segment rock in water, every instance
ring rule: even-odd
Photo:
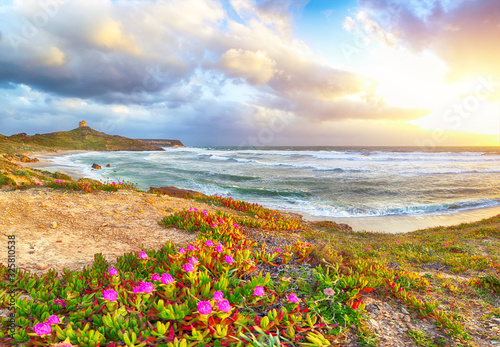
[[[95,163],[93,163],[92,168],[95,169],[101,169],[101,166]]]
[[[109,163],[105,166],[107,167],[111,167],[111,165]]]
[[[166,195],[174,197],[183,198],[187,198],[188,196],[199,197],[207,197],[206,195],[196,191],[184,189],[182,189],[171,186],[172,187],[150,187],[149,193],[157,193],[162,195]]]

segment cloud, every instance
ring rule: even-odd
[[[260,51],[255,52],[247,50],[237,49],[231,49],[223,53],[218,63],[219,68],[224,71],[230,76],[235,77],[242,77],[248,80],[251,84],[256,85],[267,83],[274,76],[274,69],[276,62],[268,57],[266,52]]]
[[[240,0],[222,1],[214,0],[126,1],[98,0],[48,1],[26,0],[18,1],[0,11],[0,20],[4,25],[0,42],[0,99],[4,107],[0,128],[22,131],[23,126],[40,132],[53,130],[53,125],[71,129],[77,120],[86,119],[99,130],[130,135],[141,132],[141,137],[160,137],[175,130],[181,136],[198,139],[197,144],[209,143],[230,144],[261,131],[280,115],[287,114],[296,122],[304,121],[321,128],[321,123],[350,120],[412,120],[424,111],[395,108],[373,101],[376,82],[362,75],[333,66],[294,35],[294,21],[308,1],[276,0]],[[245,91],[237,95],[233,90],[238,88]],[[48,10],[45,6],[48,2],[54,6]]]
[[[52,66],[60,66],[64,64],[66,60],[64,52],[63,52],[57,47],[53,46],[45,52],[44,53],[42,57],[41,62],[43,65]]]
[[[423,2],[391,1],[387,0],[359,0],[360,6],[370,13],[370,18],[376,21],[387,33],[396,36],[398,44],[416,51],[431,50],[447,63],[449,70],[446,76],[449,82],[459,82],[463,80],[480,77],[493,76],[496,80],[500,80],[500,69],[497,64],[500,59],[500,46],[497,41],[500,36],[500,2],[495,0],[466,0],[448,3],[435,0]],[[494,95],[497,100],[500,96],[500,90]]]

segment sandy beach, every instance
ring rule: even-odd
[[[85,177],[84,173],[81,171],[76,169],[72,166],[68,166],[57,164],[50,160],[51,158],[58,157],[64,155],[68,155],[87,152],[83,150],[61,150],[55,153],[53,152],[41,152],[30,155],[30,158],[36,158],[40,161],[32,163],[25,163],[19,162],[19,165],[32,168],[45,170],[47,171],[54,172],[58,171],[68,175],[76,180]]]

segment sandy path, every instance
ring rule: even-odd
[[[140,251],[142,245],[147,249],[160,248],[169,240],[180,245],[195,239],[195,234],[171,228],[166,229],[156,223],[166,215],[190,207],[212,210],[209,206],[192,201],[131,191],[103,192],[84,194],[79,192],[54,190],[46,188],[41,188],[24,191],[16,191],[0,192],[0,260],[4,265],[7,258],[7,235],[16,234],[16,267],[33,271],[39,274],[53,268],[60,272],[64,267],[75,271],[91,264],[95,253],[102,253],[107,260],[113,263],[117,257],[126,252]]]

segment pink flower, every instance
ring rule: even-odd
[[[173,278],[170,274],[166,273],[164,273],[161,277],[161,282],[166,285],[169,284],[174,283],[174,279]]]
[[[141,281],[138,285],[133,288],[133,292],[136,293],[143,293],[148,294],[152,293],[155,289],[153,284],[154,283]]]
[[[211,313],[212,311],[212,307],[210,302],[208,301],[201,301],[197,304],[197,308],[200,313],[204,315],[207,315]]]
[[[138,257],[141,259],[147,259],[148,257],[147,253],[144,251],[140,251]]]
[[[257,296],[260,297],[264,295],[265,293],[265,291],[263,286],[256,286],[254,290],[253,296]]]
[[[369,251],[369,247],[367,247],[363,248],[367,251]]]
[[[239,226],[239,225],[235,223],[235,224],[232,225],[236,228],[240,227]]]
[[[279,249],[278,247],[275,251],[275,252],[280,253],[281,251],[280,247]]]
[[[185,263],[187,264],[182,265],[183,270],[187,272],[190,272],[194,270],[194,265],[190,263]]]
[[[216,250],[218,253],[222,253],[223,251],[223,249],[221,245],[219,245],[221,244],[217,245]]]
[[[215,228],[217,225],[214,223],[212,223],[212,227]]]
[[[32,328],[38,336],[50,335],[51,333],[51,325],[48,323],[39,323],[34,327],[32,327]]]
[[[193,251],[197,249],[191,245],[188,245],[186,248],[187,251]]]
[[[205,243],[206,246],[210,247],[214,246],[213,242],[211,240],[207,240]]]
[[[231,311],[231,307],[228,300],[224,299],[225,300],[220,301],[218,305],[218,309],[223,312],[227,313]]]
[[[188,260],[190,263],[194,265],[198,263],[198,258],[194,257],[189,257]]]
[[[206,210],[203,210],[204,215],[207,216],[208,214]]]
[[[323,290],[323,293],[328,296],[331,296],[335,294],[334,290],[331,288],[327,288]]]
[[[289,294],[287,298],[289,302],[295,303],[299,303],[300,301],[300,299],[295,295],[297,294]]]
[[[223,292],[221,291],[216,291],[215,293],[214,291],[213,298],[215,301],[220,303],[223,299]]]
[[[64,300],[58,299],[54,299],[54,303],[57,305],[62,305],[60,306],[65,307],[65,305]]]
[[[234,260],[232,256],[228,255],[227,255],[223,257],[225,258],[223,259],[227,262],[225,263],[232,264],[234,263]]]
[[[58,316],[57,315],[53,315],[48,318],[48,323],[53,324],[57,324],[61,323],[61,322]]]
[[[156,273],[155,273],[151,276],[151,280],[156,281],[160,281],[161,279],[160,275]]]
[[[110,276],[114,276],[118,275],[118,270],[114,268],[110,268],[108,271],[108,272]]]
[[[185,249],[184,248],[180,248],[179,251],[179,253],[183,254],[184,252],[185,254]]]
[[[103,293],[103,298],[108,301],[116,301],[117,299],[117,292],[115,290],[111,289],[107,290],[106,289]]]

